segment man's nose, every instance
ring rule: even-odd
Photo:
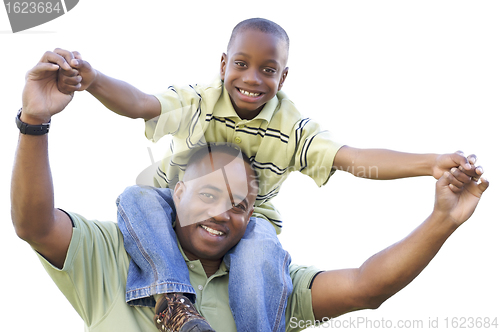
[[[232,206],[231,202],[228,200],[222,200],[217,204],[213,204],[208,213],[211,218],[212,218],[216,221],[223,222],[228,222],[230,218],[229,213]]]

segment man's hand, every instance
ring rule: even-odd
[[[70,69],[60,70],[58,78],[58,87],[61,92],[67,94],[72,94],[76,91],[83,91],[89,88],[96,79],[98,74],[98,73],[88,62],[83,60],[81,54],[77,51],[72,52],[58,48],[53,52],[63,57],[71,67]]]
[[[441,178],[437,181],[436,188],[436,194],[434,212],[443,215],[448,219],[455,223],[457,227],[469,219],[476,207],[482,195],[489,185],[489,183],[486,179],[466,176],[465,172],[458,168],[452,168],[450,172],[445,172]],[[482,174],[482,168],[478,167],[476,169],[480,169]]]
[[[434,166],[432,168],[432,174],[435,179],[440,179],[445,172],[449,172],[453,168],[458,168],[469,177],[473,177],[477,179],[482,175],[483,170],[479,167],[475,167],[474,165],[477,159],[477,157],[473,154],[466,157],[462,151],[458,151],[451,154],[442,154],[437,156]]]
[[[36,124],[45,123],[49,121],[52,115],[56,114],[63,110],[72,99],[72,95],[62,94],[57,87],[57,78],[59,70],[71,70],[70,66],[63,57],[52,52],[46,52],[37,65],[30,70],[26,75],[26,82],[22,97],[23,103],[23,109],[22,116],[24,121],[30,124]]]
[[[335,317],[351,311],[369,308],[378,308],[383,302],[406,286],[424,269],[437,253],[450,235],[455,231],[457,227],[468,219],[476,208],[481,196],[489,184],[487,180],[468,176],[458,167],[444,173],[442,177],[437,181],[434,211],[422,224],[406,237],[369,258],[360,268],[327,271],[317,275],[311,288],[313,308],[316,320],[321,320],[325,317]]]

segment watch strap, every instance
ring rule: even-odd
[[[16,122],[17,126],[22,134],[31,135],[43,135],[48,133],[50,128],[50,121],[47,123],[43,123],[39,125],[31,125],[24,122],[20,119],[22,108],[18,111],[18,113],[16,117]]]

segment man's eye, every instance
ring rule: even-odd
[[[240,61],[236,61],[235,64],[236,66],[241,67],[245,67],[245,63]]]
[[[215,199],[215,196],[213,194],[207,193],[201,193],[199,194],[203,197],[201,198],[211,199]]]
[[[238,211],[245,212],[246,210],[246,206],[242,204],[233,204],[232,207],[233,205],[233,209],[240,210]]]

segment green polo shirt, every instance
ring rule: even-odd
[[[324,185],[333,173],[332,167],[335,155],[342,145],[335,142],[330,133],[321,129],[318,123],[302,116],[295,106],[281,90],[268,102],[256,117],[250,120],[241,119],[234,110],[229,96],[220,79],[209,85],[195,85],[184,87],[172,86],[165,92],[156,96],[161,104],[161,115],[146,122],[146,137],[155,142],[166,135],[172,135],[171,150],[166,155],[155,176],[155,185],[164,188],[182,178],[187,162],[181,153],[209,142],[228,142],[239,146],[252,162],[259,175],[260,182],[259,191],[255,204],[254,216],[263,217],[272,222],[279,235],[282,225],[281,216],[271,203],[271,199],[278,194],[282,184],[292,171],[298,171],[312,178],[318,186]]]
[[[125,300],[126,282],[130,258],[124,249],[122,236],[116,223],[88,220],[78,214],[70,213],[74,225],[72,237],[63,268],[59,269],[50,264],[43,256],[38,255],[44,267],[55,283],[84,321],[85,331],[100,332],[118,331],[123,332],[158,332],[153,322],[154,313],[152,308],[129,306]],[[217,272],[208,279],[199,261],[188,261],[183,252],[189,270],[190,280],[197,293],[196,308],[210,323],[217,332],[237,331],[228,303],[228,270],[223,263]],[[319,270],[313,267],[292,265],[290,269],[294,290],[288,301],[286,313],[287,331],[298,331],[296,321],[314,321],[314,316],[312,311],[311,292],[308,285]],[[57,313],[45,322],[37,322],[38,326],[45,324],[49,326],[53,320],[57,319]]]

